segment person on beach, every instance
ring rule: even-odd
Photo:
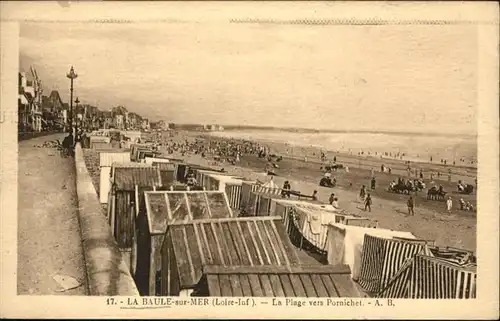
[[[414,214],[414,201],[412,197],[413,196],[410,196],[407,202],[408,212],[408,214],[413,216]]]
[[[282,197],[285,197],[290,198],[290,194],[291,186],[288,180],[284,182],[282,193]]]
[[[349,168],[346,164],[345,166],[344,169],[345,167],[345,172],[348,173],[349,173]]]
[[[333,193],[332,192],[329,198],[329,203],[331,206],[334,201],[335,199],[335,194]]]
[[[336,209],[340,208],[339,207],[338,200],[339,199],[335,197],[331,205]]]
[[[312,195],[312,199],[313,201],[317,201],[318,197],[317,199],[317,190],[314,190]]]
[[[371,211],[371,209],[372,201],[370,193],[368,193],[366,198],[365,200],[365,204],[364,211],[368,210],[367,209],[367,207],[370,213]]]
[[[359,196],[361,200],[364,200],[366,195],[366,188],[364,184],[361,188]]]
[[[73,144],[74,144],[73,137],[72,133],[70,131],[69,133],[64,139],[62,143],[62,144],[64,151],[64,157],[71,156],[72,156]]]
[[[452,199],[450,196],[446,202],[447,210],[449,214],[451,214],[452,206],[453,204]]]
[[[374,190],[375,190],[376,182],[376,181],[375,177],[372,177],[371,182],[371,189]]]

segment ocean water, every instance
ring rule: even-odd
[[[211,132],[212,135],[221,137],[254,140],[262,142],[279,142],[288,145],[290,149],[313,146],[328,151],[336,151],[355,155],[363,151],[365,155],[369,152],[373,157],[376,151],[378,155],[382,153],[405,153],[405,160],[428,162],[432,155],[434,164],[442,159],[446,159],[448,163],[456,161],[458,166],[460,158],[465,158],[467,165],[472,161],[477,162],[477,141],[476,137],[458,135],[454,136],[446,135],[441,135],[374,133],[306,133],[272,130],[251,130],[243,131],[229,130],[221,132]]]

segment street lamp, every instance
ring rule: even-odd
[[[73,131],[73,80],[77,78],[78,76],[74,71],[73,65],[72,67],[71,65],[70,71],[67,75],[67,79],[68,77],[70,80],[71,85],[70,88],[70,127],[72,133]],[[76,133],[75,131],[75,135],[76,137]]]
[[[75,101],[76,106],[75,107],[76,111],[75,115],[76,113],[75,126],[75,141],[76,143],[76,139],[78,134],[78,105],[80,102],[78,98],[78,96]]]

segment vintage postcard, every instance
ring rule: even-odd
[[[0,313],[1,317],[44,318],[108,317],[129,318],[396,318],[471,319],[498,318],[499,188],[499,7],[495,2],[143,2],[17,2],[1,1],[1,19],[1,278]]]

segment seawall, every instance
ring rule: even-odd
[[[83,151],[80,144],[76,144],[75,153],[76,179],[79,213],[79,220],[89,292],[89,296],[138,296],[139,292],[116,243],[112,237],[110,229],[105,216],[103,215],[99,201],[90,176],[86,167],[83,156]]]

